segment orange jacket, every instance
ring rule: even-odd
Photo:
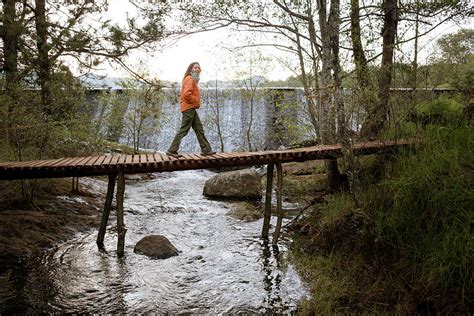
[[[182,82],[182,86],[180,100],[180,111],[183,112],[190,109],[198,109],[200,106],[200,92],[197,84],[189,74]]]

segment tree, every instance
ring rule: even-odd
[[[139,153],[139,148],[148,146],[147,138],[157,133],[161,125],[160,120],[162,112],[161,108],[163,101],[163,95],[162,91],[154,86],[146,85],[140,83],[133,79],[128,79],[120,83],[124,90],[122,98],[127,102],[127,108],[123,117],[124,136],[131,141],[135,153]]]
[[[443,62],[450,64],[467,64],[470,60],[470,56],[474,55],[474,29],[462,29],[455,33],[447,34],[438,39],[437,44],[439,48],[439,56],[437,59],[438,61]]]
[[[474,84],[474,72],[473,68],[474,60],[474,29],[461,29],[458,32],[444,35],[437,41],[438,51],[430,66],[432,73],[438,77],[434,82],[435,86],[446,84],[465,92],[468,96],[473,94],[472,88]]]
[[[382,129],[383,129],[388,118],[390,91],[392,76],[393,58],[399,15],[398,0],[384,0],[382,4],[384,15],[384,22],[382,30],[383,43],[382,48],[382,60],[380,69],[378,89],[378,100],[374,107],[370,109],[366,120],[362,129],[361,134],[367,137],[372,137],[379,134]]]
[[[70,95],[81,95],[82,88],[64,64],[66,59],[75,60],[83,70],[90,71],[106,58],[125,65],[121,59],[134,49],[145,48],[161,39],[164,31],[163,18],[168,8],[167,4],[153,5],[153,10],[149,10],[146,4],[137,7],[139,15],[127,18],[120,26],[112,23],[101,16],[107,9],[107,1],[74,1],[62,2],[42,0],[28,1],[2,0],[5,13],[0,30],[3,47],[0,62],[5,74],[5,99],[1,106],[6,108],[0,110],[7,114],[2,119],[2,125],[9,127],[6,136],[11,147],[18,148],[19,144],[36,148],[36,154],[29,150],[29,156],[43,157],[46,149],[54,148],[54,143],[60,139],[53,137],[52,125],[64,128],[72,128],[67,122],[83,119],[82,112],[78,110],[83,104],[81,99],[70,98]],[[34,126],[38,137],[29,142],[19,141],[25,137],[13,137],[22,126]],[[40,99],[33,93],[27,93],[23,88],[39,88]],[[88,119],[75,126],[79,128],[92,121]],[[33,122],[25,113],[35,113]],[[23,159],[19,155],[15,154],[16,159]]]
[[[264,92],[260,89],[265,81],[264,74],[268,72],[270,65],[268,59],[263,56],[260,52],[251,50],[246,54],[240,54],[234,59],[236,78],[235,85],[240,88],[240,99],[242,104],[242,108],[247,108],[247,119],[244,123],[245,130],[244,133],[247,145],[247,150],[251,151],[255,150],[257,146],[254,143],[255,139],[253,130],[255,118],[255,109],[258,103],[262,101],[264,97]]]
[[[329,144],[336,141],[336,113],[343,116],[344,112],[339,109],[344,106],[341,96],[341,82],[338,51],[339,43],[340,4],[338,0],[332,0],[329,5],[326,1],[316,1],[316,5],[310,0],[296,2],[274,0],[273,3],[263,2],[256,4],[248,2],[236,5],[218,2],[214,5],[202,5],[196,4],[186,8],[184,21],[193,21],[194,30],[188,30],[189,33],[234,25],[247,30],[258,30],[290,42],[293,46],[282,45],[273,43],[272,46],[295,53],[299,59],[301,78],[307,100],[309,114],[318,138],[324,144]],[[336,160],[327,163],[328,183],[332,189],[340,183]],[[344,118],[339,116],[339,127],[343,130]],[[320,107],[317,114],[316,106]],[[315,15],[319,20],[314,20]]]
[[[229,97],[229,93],[224,90],[219,88],[217,79],[213,83],[212,87],[209,83],[206,90],[207,93],[202,96],[203,100],[206,104],[206,108],[208,108],[212,111],[212,115],[208,116],[208,119],[212,129],[217,135],[219,139],[220,147],[220,151],[224,153],[225,149],[224,143],[225,135],[223,134],[222,123],[222,118],[221,113],[223,105],[223,100]]]

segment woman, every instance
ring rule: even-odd
[[[192,127],[197,137],[201,150],[201,155],[210,155],[215,154],[205,136],[202,123],[196,110],[200,107],[200,92],[197,84],[199,83],[201,69],[198,62],[193,62],[188,67],[183,78],[180,100],[180,110],[182,114],[182,119],[181,126],[167,152],[168,155],[175,157],[179,157],[178,152],[182,138],[187,135],[191,127]]]

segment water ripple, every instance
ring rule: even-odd
[[[208,200],[202,196],[203,183],[213,174],[208,171],[185,171],[176,173],[160,174],[153,180],[127,184],[125,204],[126,208],[125,222],[128,229],[125,248],[125,256],[121,259],[116,256],[116,227],[109,227],[104,243],[107,251],[99,251],[95,245],[96,231],[81,234],[51,251],[0,275],[0,312],[26,313],[30,312],[63,313],[205,313],[214,314],[295,313],[297,301],[309,294],[292,266],[285,261],[286,242],[282,241],[275,249],[259,237],[262,221],[242,222],[227,216],[228,208],[225,202]],[[155,260],[133,253],[133,246],[143,237],[152,234],[165,235],[180,251],[180,255],[164,260]]]

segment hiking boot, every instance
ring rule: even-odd
[[[169,156],[176,158],[179,158],[183,156],[179,154],[176,152],[172,152],[168,151],[165,153]]]
[[[208,152],[202,152],[201,155],[203,156],[207,156],[212,155],[217,153],[214,151],[210,151]]]

